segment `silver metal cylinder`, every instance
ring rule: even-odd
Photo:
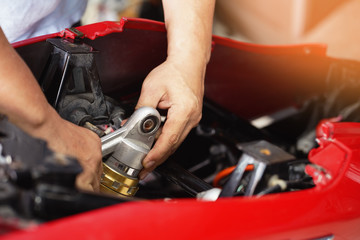
[[[160,115],[157,110],[150,107],[142,107],[135,111],[131,117],[127,121],[124,126],[116,131],[101,138],[102,144],[102,149],[103,157],[107,158],[104,163],[105,168],[107,171],[103,173],[101,184],[102,184],[102,189],[108,192],[114,191],[117,193],[128,195],[133,195],[136,193],[137,177],[143,167],[142,162],[152,147],[156,134],[161,122]],[[130,182],[130,184],[125,184],[125,182]]]

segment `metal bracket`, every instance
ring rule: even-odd
[[[273,165],[283,163],[295,159],[293,155],[289,154],[280,148],[266,141],[263,140],[241,145],[238,145],[238,148],[244,152],[240,159],[228,182],[225,185],[219,197],[228,197],[233,196],[235,192],[239,185],[241,179],[243,178],[247,165],[254,165],[254,169],[251,174],[250,180],[246,188],[245,192],[245,196],[251,196],[253,195],[258,184],[262,178],[266,169],[269,165]]]

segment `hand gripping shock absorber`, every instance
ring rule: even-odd
[[[100,190],[103,192],[119,194],[123,196],[134,196],[138,189],[138,175],[142,168],[142,161],[150,150],[161,122],[158,111],[150,107],[142,107],[135,111],[123,126],[119,129],[101,138],[102,146],[102,156],[106,159],[103,163],[103,173],[101,178],[101,182]]]

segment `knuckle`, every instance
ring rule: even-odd
[[[195,115],[198,115],[199,112],[201,112],[201,108],[199,102],[194,98],[186,98],[179,106],[179,112],[180,112],[184,115],[189,118]]]
[[[177,144],[179,140],[179,134],[172,134],[168,140],[168,143],[170,147],[171,147]]]

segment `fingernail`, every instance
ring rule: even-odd
[[[151,168],[155,165],[155,161],[150,161],[145,163],[144,162],[144,167],[147,168]]]
[[[148,175],[150,173],[140,173],[139,178],[141,180],[145,179]]]

